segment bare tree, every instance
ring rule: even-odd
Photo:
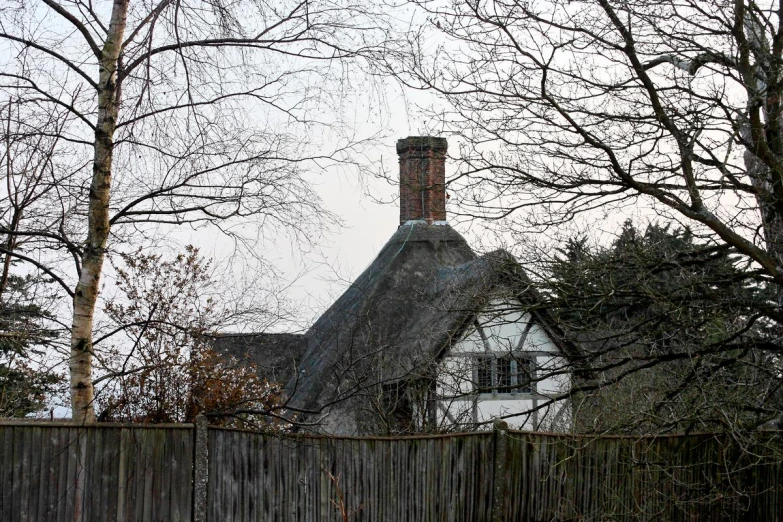
[[[2,199],[0,203],[0,251],[2,262],[0,273],[0,338],[1,408],[5,416],[24,416],[41,410],[63,384],[62,376],[51,368],[59,363],[56,353],[62,352],[67,333],[56,314],[62,300],[62,290],[71,290],[57,285],[64,282],[36,258],[35,249],[46,237],[38,238],[25,234],[29,222],[57,224],[52,217],[61,214],[56,210],[58,186],[54,176],[55,171],[63,173],[61,180],[65,184],[70,169],[66,161],[55,153],[59,140],[58,129],[68,121],[67,112],[58,107],[50,107],[51,111],[41,111],[34,115],[28,110],[28,102],[19,98],[10,98],[0,108],[3,121],[3,140],[0,146],[0,160],[3,166]],[[55,228],[49,227],[46,232],[52,237],[56,236]],[[53,133],[39,132],[42,127],[48,127]],[[17,270],[23,264],[25,269]]]
[[[536,1],[491,1],[411,2],[426,12],[427,21],[415,29],[387,62],[387,68],[408,85],[439,92],[448,103],[436,113],[437,123],[463,139],[460,171],[452,182],[462,214],[496,219],[512,229],[535,232],[576,220],[611,219],[623,209],[648,208],[662,220],[686,224],[699,239],[700,250],[714,248],[733,257],[748,285],[769,288],[773,297],[783,290],[783,244],[780,239],[783,208],[783,147],[781,120],[783,37],[779,2],[757,3],[751,0],[694,2]],[[778,359],[782,349],[779,332],[783,319],[780,297],[756,301],[716,338],[705,337],[687,348],[665,356],[671,360],[694,360],[707,353],[741,353],[753,346]],[[715,294],[728,310],[746,306],[729,292]],[[759,325],[771,335],[748,336]],[[661,357],[644,363],[657,365]],[[610,295],[595,294],[595,301]]]
[[[409,37],[409,47],[395,55],[401,61],[388,64],[400,78],[420,88],[435,89],[444,95],[451,107],[439,121],[465,138],[463,169],[455,183],[468,189],[457,193],[464,212],[498,218],[547,202],[546,211],[527,214],[532,226],[565,222],[584,212],[645,203],[665,215],[692,222],[718,242],[727,244],[759,265],[761,278],[783,285],[780,256],[773,229],[783,201],[777,181],[780,177],[780,52],[781,31],[777,4],[762,5],[751,2],[621,3],[608,2],[489,2],[427,4],[430,23]],[[416,46],[435,31],[444,44],[427,56]],[[779,310],[767,310],[769,314],[781,319]]]
[[[25,131],[52,142],[51,156],[65,159],[69,169],[52,169],[49,192],[57,197],[46,203],[38,217],[6,225],[6,255],[38,264],[56,278],[73,300],[70,361],[71,401],[75,420],[88,423],[94,419],[92,373],[94,318],[105,257],[111,246],[127,240],[144,241],[171,226],[209,227],[253,248],[263,226],[284,226],[304,235],[331,220],[301,174],[307,168],[319,169],[339,161],[349,162],[358,142],[339,134],[339,117],[329,116],[328,108],[337,106],[351,88],[348,61],[362,56],[383,35],[369,8],[360,2],[321,1],[208,3],[166,0],[153,3],[122,0],[97,5],[89,1],[45,0],[41,3],[21,1],[0,10],[3,100],[18,100],[26,113],[17,119]],[[21,238],[34,238],[40,255],[29,256],[11,247]],[[312,139],[320,133],[334,132],[336,147],[321,151]],[[44,116],[56,113],[64,116],[47,123]],[[62,251],[71,256],[70,266],[64,265]]]
[[[119,293],[106,301],[105,310],[113,328],[95,341],[102,348],[96,356],[97,364],[103,375],[93,383],[99,388],[96,397],[100,420],[140,422],[194,422],[199,414],[211,415],[211,423],[224,425],[233,424],[262,426],[266,429],[282,429],[287,425],[270,420],[283,415],[282,385],[259,378],[254,364],[217,352],[210,342],[209,334],[228,319],[226,311],[210,294],[216,286],[215,275],[208,260],[201,256],[197,248],[188,245],[184,252],[168,260],[159,254],[145,253],[141,250],[119,256],[122,262],[117,268],[117,285]],[[267,416],[234,416],[237,409],[252,409],[272,414]],[[101,340],[109,340],[112,346],[104,347]]]

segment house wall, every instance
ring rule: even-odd
[[[478,424],[491,422],[494,418],[503,418],[512,428],[531,430],[551,430],[560,431],[569,427],[569,416],[564,401],[553,400],[561,393],[568,390],[569,379],[564,371],[565,362],[556,345],[531,314],[522,312],[522,305],[517,301],[496,300],[480,313],[461,339],[455,343],[441,364],[437,387],[438,406],[437,420],[441,427],[460,427],[471,428]],[[518,380],[514,383],[519,385],[524,373],[521,369],[524,359],[532,362],[532,374],[529,390],[515,390],[505,387],[481,391],[476,388],[484,384],[488,375],[487,366],[490,361],[510,356],[516,366]],[[499,379],[498,372],[502,372],[502,363],[494,362],[494,379]],[[478,369],[483,364],[484,371]]]

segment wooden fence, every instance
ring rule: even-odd
[[[81,428],[69,424],[0,422],[0,521],[220,521],[319,522],[344,521],[339,505],[351,521],[379,522],[584,521],[727,521],[732,520],[783,521],[783,441],[779,432],[765,432],[745,441],[725,435],[698,435],[638,438],[606,437],[594,438],[498,430],[492,432],[404,438],[340,438],[274,435],[190,425],[142,426],[107,424]]]
[[[79,427],[69,423],[35,423],[1,422],[0,427],[0,522],[29,521],[188,521],[192,520],[193,425],[132,426],[128,425],[104,424],[91,427]]]

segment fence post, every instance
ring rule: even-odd
[[[208,448],[208,419],[203,415],[199,414],[196,419],[194,434],[195,438],[194,451],[193,474],[193,522],[206,522],[207,518],[207,506],[208,470],[209,453]]]
[[[508,424],[504,421],[500,419],[495,419],[493,423],[494,441],[495,445],[494,460],[491,521],[496,522],[505,522],[503,510],[506,498],[506,477],[508,446]]]

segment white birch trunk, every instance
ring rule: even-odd
[[[93,173],[89,196],[88,219],[88,233],[84,251],[81,274],[75,290],[71,345],[70,369],[71,401],[74,420],[81,423],[95,422],[94,401],[94,391],[92,383],[92,336],[93,322],[106,245],[109,235],[109,211],[112,164],[113,141],[119,110],[119,91],[117,83],[117,71],[126,24],[128,0],[114,0],[110,26],[101,54],[99,65],[98,116],[95,135]]]

